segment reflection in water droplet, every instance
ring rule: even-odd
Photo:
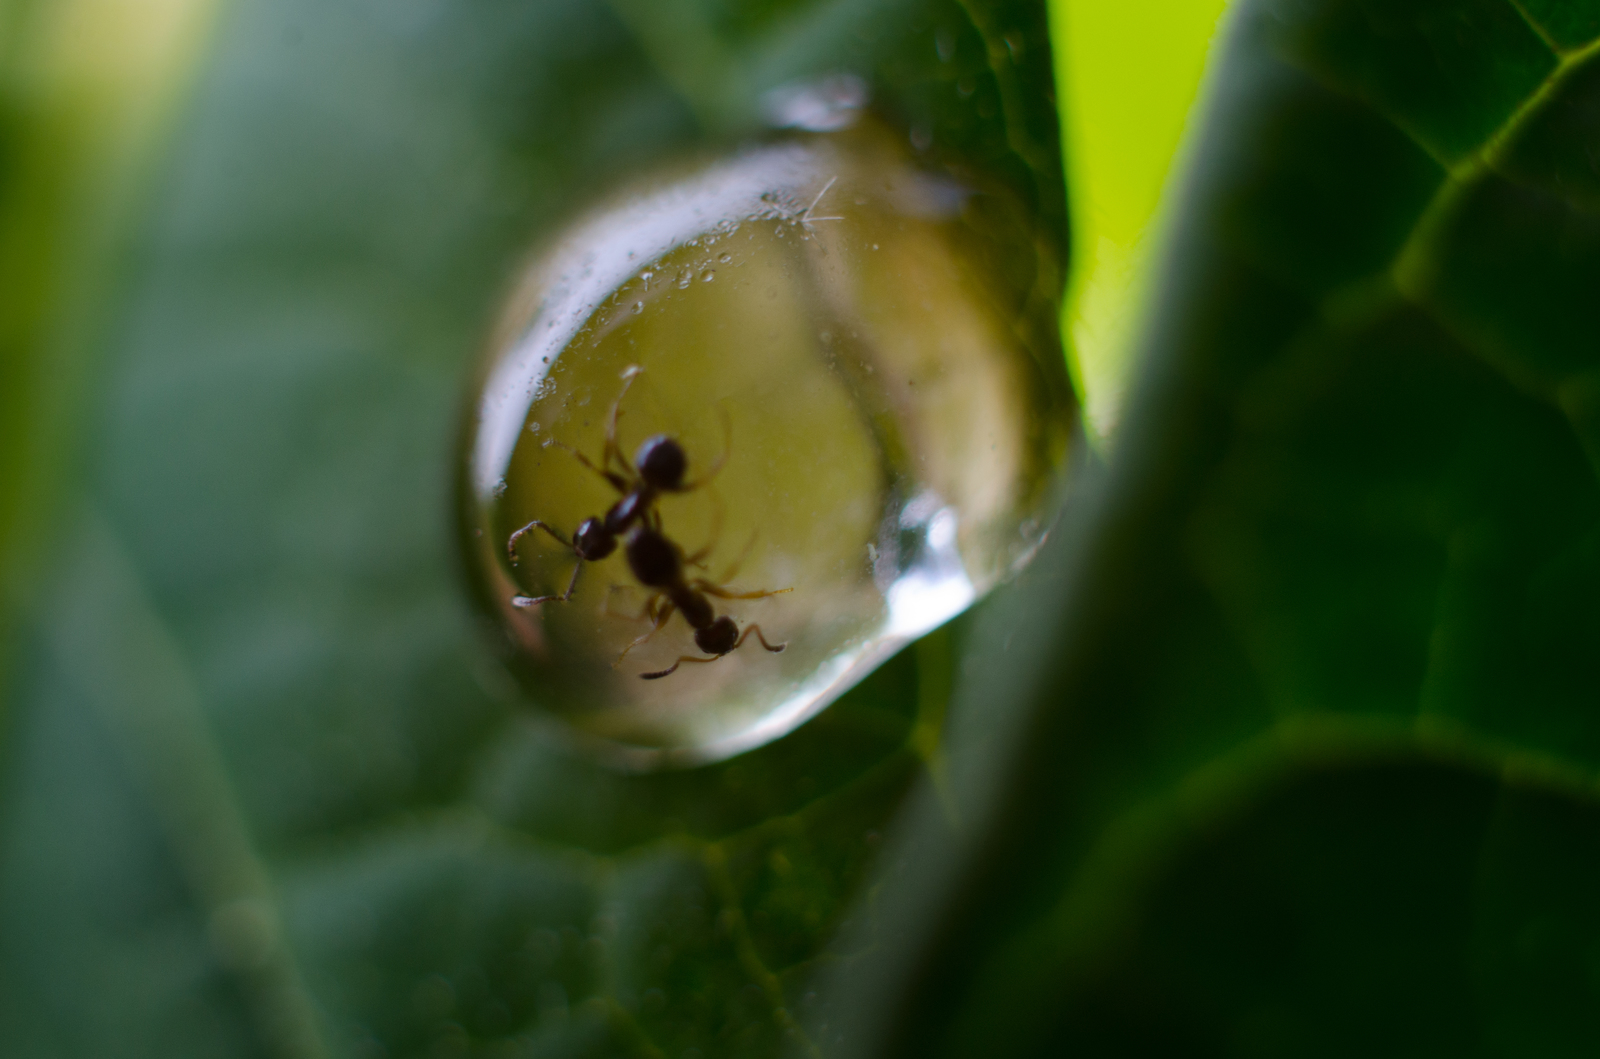
[[[1041,541],[1068,439],[1072,407],[1045,291],[1055,287],[1025,214],[998,191],[981,196],[917,170],[874,128],[753,149],[581,219],[532,267],[485,365],[465,454],[466,545],[482,602],[504,630],[509,662],[535,704],[603,753],[628,765],[688,764],[726,756],[780,736],[819,710],[906,643],[959,613],[1029,558]],[[585,519],[600,519],[640,481],[641,445],[655,434],[673,438],[687,459],[686,489],[641,495],[643,516],[689,565],[676,580],[668,557],[662,595],[642,587],[627,534],[605,549],[591,533],[571,541]],[[747,221],[736,267],[717,283],[695,243],[727,236]],[[741,647],[714,657],[696,643],[720,650],[742,636]],[[646,679],[687,658],[669,677]],[[614,414],[616,449],[606,447]]]
[[[819,132],[838,131],[854,124],[869,99],[867,83],[857,75],[845,73],[827,76],[819,79],[789,83],[770,90],[761,98],[761,109],[768,124],[774,128],[791,128]]]

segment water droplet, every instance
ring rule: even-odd
[[[715,271],[711,269],[706,269],[700,273],[700,278],[702,282],[710,282],[714,280],[715,276]]]
[[[1026,561],[1041,543],[1070,433],[1071,400],[1048,306],[1019,326],[1037,270],[1035,240],[1020,226],[977,228],[960,208],[967,192],[915,169],[890,137],[858,127],[847,134],[753,148],[688,176],[633,193],[577,224],[537,262],[485,367],[463,465],[466,538],[478,599],[505,631],[506,658],[535,708],[563,720],[585,746],[630,766],[689,764],[727,756],[784,734],[833,700],[900,647],[963,610]],[[631,478],[641,443],[659,433],[674,439],[687,459],[689,488],[653,500],[664,536],[688,564],[677,601],[642,587],[624,544],[581,564],[569,543],[584,520],[603,517],[622,493],[594,468]],[[691,242],[750,220],[737,282],[689,284],[712,273]],[[709,638],[713,619],[729,618],[741,647],[718,657],[700,649],[681,600],[710,605],[696,620]],[[672,276],[684,293],[644,304],[607,296],[653,276]],[[539,521],[518,539],[516,567],[506,552],[510,535]],[[703,595],[696,578],[739,597]],[[809,232],[809,240],[782,238],[791,226]],[[1027,268],[992,268],[991,262],[1026,261]],[[669,677],[641,680],[685,659]],[[615,451],[607,455],[608,424],[615,422]]]
[[[733,259],[732,254],[724,253],[719,257],[719,262],[725,265],[731,263]]]

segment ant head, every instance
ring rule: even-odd
[[[658,490],[670,492],[680,490],[687,467],[687,458],[681,445],[667,435],[656,435],[645,440],[638,449],[635,458],[635,464],[641,477],[647,485]]]
[[[634,528],[627,536],[626,553],[630,568],[635,578],[645,587],[662,588],[676,585],[682,579],[682,560],[676,546],[661,533],[642,525]]]
[[[573,538],[573,549],[579,559],[586,561],[598,561],[608,556],[615,550],[617,543],[614,533],[610,531],[600,519],[590,517],[580,524]]]
[[[738,641],[738,628],[734,620],[725,615],[718,618],[708,626],[697,630],[695,634],[695,641],[698,647],[707,654],[719,656],[724,655],[733,650]]]

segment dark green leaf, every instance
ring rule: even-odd
[[[1600,845],[1600,513],[1594,313],[1600,241],[1594,210],[1594,114],[1600,113],[1600,5],[1484,1],[1246,0],[1233,13],[1144,342],[1144,373],[1107,473],[1088,485],[1020,595],[990,612],[955,700],[947,739],[965,828],[946,842],[947,818],[930,804],[895,851],[878,900],[915,911],[885,927],[901,944],[841,975],[832,1026],[861,1055],[1591,1055],[1600,1044],[1600,920],[1592,886]]]

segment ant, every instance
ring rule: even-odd
[[[653,435],[640,444],[630,465],[617,442],[616,429],[622,402],[642,367],[632,366],[623,371],[623,386],[608,412],[602,461],[598,467],[579,451],[552,439],[544,443],[565,449],[623,495],[602,517],[583,520],[570,540],[543,520],[535,519],[513,532],[507,540],[507,553],[514,566],[517,562],[516,546],[523,535],[538,527],[573,552],[579,560],[564,593],[534,597],[514,596],[513,605],[528,608],[547,602],[567,602],[573,594],[584,562],[604,560],[616,550],[620,536],[636,525],[647,525],[660,534],[660,517],[654,506],[661,493],[687,493],[704,485],[720,471],[728,455],[726,445],[722,456],[706,474],[694,482],[684,482],[689,460],[681,444],[666,434]],[[723,420],[725,435],[730,428],[724,411]]]
[[[689,560],[679,547],[656,527],[644,522],[629,531],[625,544],[626,559],[635,578],[645,587],[656,590],[647,603],[643,614],[654,622],[651,629],[626,647],[615,663],[619,665],[633,647],[643,644],[662,628],[676,610],[695,630],[695,645],[710,657],[681,656],[667,669],[639,674],[643,680],[661,679],[675,672],[682,663],[711,663],[740,647],[753,632],[768,652],[781,653],[788,643],[773,645],[766,641],[758,625],[749,625],[742,634],[731,617],[716,616],[708,595],[723,599],[758,599],[793,591],[789,589],[736,593],[704,579],[685,580],[684,567]]]

